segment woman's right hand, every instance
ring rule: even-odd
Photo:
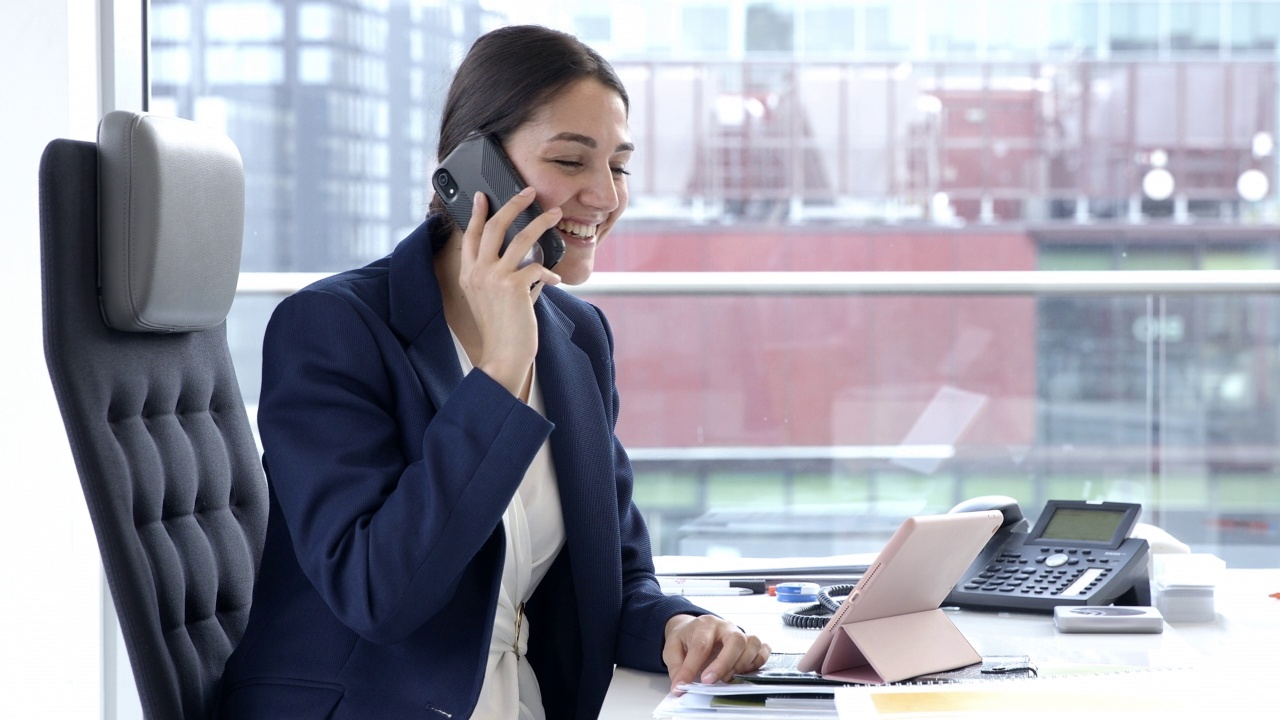
[[[559,276],[539,263],[531,263],[522,268],[518,266],[544,232],[558,224],[562,211],[557,207],[544,212],[513,238],[505,253],[499,255],[506,230],[521,212],[534,202],[535,193],[532,187],[524,189],[486,221],[488,198],[479,192],[474,196],[471,220],[462,240],[459,282],[481,340],[480,357],[473,358],[475,366],[521,398],[537,349],[537,325],[532,306],[544,284],[559,284]]]

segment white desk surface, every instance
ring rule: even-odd
[[[1280,600],[1269,596],[1280,591],[1280,569],[1252,570],[1228,570],[1215,593],[1216,621],[1200,623],[1167,623],[1163,634],[1060,634],[1055,631],[1051,615],[950,610],[948,614],[971,642],[984,655],[1025,654],[1042,667],[1077,664],[1170,667],[1200,666],[1266,668],[1276,679],[1276,702],[1280,708]],[[781,621],[781,613],[787,606],[766,595],[738,597],[695,597],[689,599],[733,621],[762,638],[776,652],[803,652],[813,640],[815,632],[788,627]],[[669,691],[668,676],[618,667],[600,716],[604,720],[651,720],[655,709]]]

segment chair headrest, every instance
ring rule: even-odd
[[[244,173],[240,152],[228,137],[189,120],[116,110],[103,117],[98,130],[99,237],[99,286],[105,323],[118,330],[138,332],[182,332],[219,326],[231,308],[239,275],[244,223]]]

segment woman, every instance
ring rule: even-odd
[[[438,156],[445,157],[464,137],[480,131],[497,137],[529,187],[486,220],[487,203],[479,196],[465,234],[434,204],[426,221],[382,261],[321,281],[286,299],[274,313],[265,336],[263,385],[258,418],[272,498],[268,534],[246,634],[225,669],[222,718],[260,718],[590,718],[598,716],[615,664],[670,674],[671,682],[713,681],[762,666],[770,650],[757,639],[680,598],[663,596],[654,577],[647,531],[632,500],[632,468],[614,433],[618,412],[610,329],[598,309],[550,285],[586,281],[597,250],[627,206],[626,164],[631,155],[626,92],[606,61],[569,35],[529,26],[499,29],[477,40],[455,76],[444,110]],[[518,264],[542,232],[553,226],[566,239],[566,256],[553,268]],[[545,211],[498,254],[506,227],[534,199]]]

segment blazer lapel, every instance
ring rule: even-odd
[[[462,374],[444,313],[441,292],[433,269],[430,236],[434,221],[429,219],[399,244],[392,254],[389,267],[389,324],[406,345],[406,353],[422,383],[428,398],[436,410],[440,408],[461,381]]]
[[[621,603],[620,578],[601,577],[602,571],[617,574],[619,534],[611,422],[601,394],[612,390],[600,386],[589,355],[573,341],[574,325],[548,298],[546,290],[535,307],[539,325],[538,376],[548,418],[555,426],[550,441],[556,469],[576,592],[585,601],[580,608],[585,615],[601,615],[583,620],[592,623],[611,623],[612,613]]]

